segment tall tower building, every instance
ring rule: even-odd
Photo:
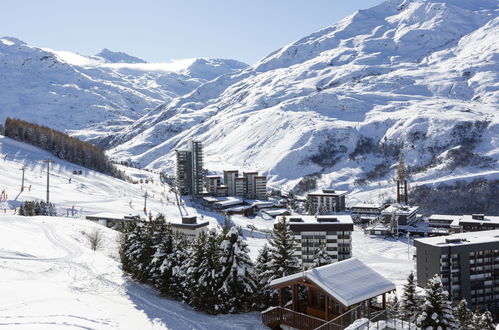
[[[176,150],[177,165],[176,168],[176,184],[178,191],[181,195],[200,195],[203,191],[203,150],[202,143],[199,141],[190,140],[187,149],[183,150]]]

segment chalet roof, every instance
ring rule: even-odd
[[[274,280],[270,283],[271,287],[278,286],[287,282],[292,282],[303,278],[315,284],[343,305],[347,307],[380,295],[381,294],[395,290],[395,284],[372,269],[356,258],[349,259],[284,277]]]

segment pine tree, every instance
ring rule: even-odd
[[[135,244],[132,233],[133,233],[137,224],[137,220],[131,220],[125,222],[122,232],[120,235],[120,249],[119,251],[122,267],[123,272],[127,273],[131,273],[133,268],[133,260],[130,259],[130,250]]]
[[[269,266],[270,273],[268,277],[269,281],[299,272],[300,268],[298,259],[294,255],[294,235],[284,217],[282,217],[274,226],[271,239],[270,239],[269,243],[271,247],[270,249],[271,259]]]
[[[425,290],[425,297],[422,310],[416,321],[418,326],[424,329],[458,329],[458,323],[455,319],[452,310],[451,302],[448,299],[448,293],[443,289],[440,277],[436,275],[428,281],[427,287]]]
[[[405,317],[409,319],[415,315],[419,309],[421,300],[417,293],[416,284],[416,280],[412,271],[407,278],[407,282],[404,286],[404,291],[400,303],[402,312],[404,313]]]
[[[189,242],[183,234],[176,232],[174,235],[174,252],[170,259],[169,258],[172,279],[171,278],[169,295],[177,299],[181,299],[185,296],[184,289],[184,283],[186,280],[186,276],[183,265],[187,263]],[[169,268],[164,268],[165,272]]]
[[[184,291],[185,295],[184,299],[192,306],[198,310],[204,311],[210,314],[215,314],[220,312],[221,308],[218,293],[221,284],[220,271],[220,240],[214,229],[205,234],[201,233],[190,251],[186,267],[185,274],[186,274]]]
[[[270,266],[271,257],[269,248],[267,244],[264,244],[258,255],[255,266],[255,274],[257,282],[257,295],[255,300],[256,304],[260,309],[264,309],[272,305],[272,291],[269,286],[270,282],[268,277],[271,273]]]
[[[262,276],[266,278],[269,284],[272,280],[294,274],[301,270],[298,259],[294,255],[294,235],[284,217],[282,217],[274,226],[271,239],[269,240],[270,248],[269,250],[270,254],[270,260],[267,265],[267,271]],[[271,290],[270,300],[274,302],[277,301],[278,294],[276,290]],[[288,299],[290,295],[287,289],[284,292],[284,299]]]
[[[128,238],[130,241],[126,252],[126,257],[130,264],[129,272],[133,278],[141,282],[147,282],[149,278],[149,273],[152,259],[155,251],[152,239],[153,225],[150,223],[143,221],[138,221],[133,231],[129,233]]]
[[[256,283],[253,264],[249,256],[249,248],[237,228],[234,226],[229,230],[221,244],[221,277],[223,281],[219,293],[221,303],[220,308],[222,312],[236,313],[237,312],[246,312],[251,309],[254,295],[256,290]]]
[[[470,328],[474,330],[494,330],[495,328],[491,314],[489,311],[485,311],[484,313],[480,313],[477,309],[473,315]]]
[[[170,263],[170,259],[174,252],[174,243],[173,232],[170,224],[167,223],[163,215],[159,215],[151,223],[153,227],[152,242],[155,250],[149,270],[150,278],[151,283],[163,294],[169,293],[170,289],[170,285],[172,277]]]
[[[317,250],[314,255],[313,263],[311,267],[312,268],[314,268],[330,264],[334,261],[328,253],[325,245],[321,245]]]
[[[454,315],[457,322],[459,323],[460,329],[469,329],[471,326],[471,324],[473,316],[473,312],[469,309],[467,305],[467,301],[463,298],[456,305],[454,311]]]
[[[390,318],[398,318],[400,310],[400,303],[396,294],[394,294],[388,301],[387,308],[388,314]]]

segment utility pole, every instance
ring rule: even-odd
[[[25,175],[25,171],[26,167],[24,166],[19,170],[22,170],[22,181],[21,192],[25,191],[24,190]]]
[[[49,177],[50,163],[54,162],[50,159],[47,159],[42,161],[47,163],[47,182],[46,197],[46,201],[48,205],[49,203]]]
[[[144,197],[144,212],[148,211],[147,210],[146,205],[147,201],[147,197],[149,196],[147,192],[148,191],[146,191],[143,197]]]

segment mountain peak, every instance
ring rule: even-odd
[[[123,52],[115,52],[110,50],[106,48],[105,47],[102,51],[95,55],[96,56],[104,59],[109,62],[114,63],[146,63],[148,62],[144,60],[127,54]]]
[[[12,45],[16,44],[21,45],[26,45],[26,43],[16,38],[12,37],[5,36],[7,37],[2,37],[0,38],[0,42],[8,45]]]

